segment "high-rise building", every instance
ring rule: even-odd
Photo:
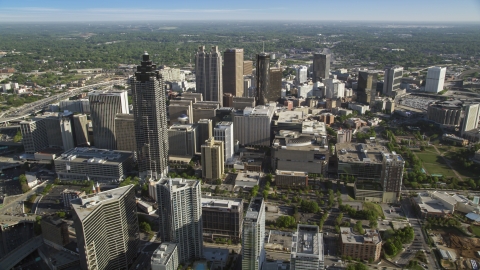
[[[329,78],[330,68],[331,55],[329,54],[314,54],[313,60],[312,71],[312,79],[314,83],[320,81],[320,82],[324,79],[325,79]]]
[[[264,247],[265,231],[265,206],[263,198],[257,197],[251,200],[244,218],[242,238],[242,269],[256,270],[260,270],[265,260],[265,251]]]
[[[73,114],[70,112],[59,113],[59,119],[60,131],[62,138],[63,147],[64,151],[67,151],[75,147],[74,133],[75,133],[73,121]]]
[[[209,180],[214,180],[221,179],[224,173],[224,146],[223,141],[217,141],[211,136],[201,147],[201,153],[202,175],[203,178]]]
[[[134,114],[117,114],[115,117],[115,127],[116,148],[117,150],[130,151],[134,152],[137,150],[137,146],[135,136],[134,129],[135,131]]]
[[[177,178],[162,178],[156,183],[156,187],[160,229],[159,234],[162,242],[172,242],[177,243],[178,251],[179,263],[183,263],[201,258],[203,254],[202,221],[201,194],[201,188],[200,181]]]
[[[296,70],[296,82],[297,84],[301,84],[308,81],[308,68],[305,66],[298,66]]]
[[[64,100],[59,102],[60,111],[69,111],[73,113],[91,114],[90,113],[90,107],[89,100],[87,99],[78,99],[76,100]]]
[[[336,99],[345,97],[345,84],[339,80],[335,79],[326,79],[324,80],[325,86],[325,97],[329,99]]]
[[[87,115],[83,114],[78,114],[73,116],[73,122],[75,133],[75,140],[77,145],[75,146],[86,147],[84,146],[89,146],[88,135],[87,126],[88,124]]]
[[[437,93],[443,90],[446,72],[446,67],[431,67],[429,68],[428,69],[426,78],[425,91],[428,92]]]
[[[196,56],[195,74],[196,80],[196,93],[202,93],[204,101],[213,101],[222,102],[223,91],[222,68],[222,58],[221,54],[218,49],[218,46],[212,46],[211,53],[205,52],[205,46],[200,46]]]
[[[243,110],[247,107],[255,107],[255,99],[252,97],[234,97],[232,107],[236,110]]]
[[[323,238],[323,234],[319,232],[319,227],[315,225],[311,225],[299,224],[297,227],[297,231],[293,234],[292,238],[292,242],[290,266],[290,270],[309,270],[324,269],[324,257]]]
[[[133,100],[135,127],[135,134],[137,145],[137,159],[140,176],[144,178],[149,176],[155,178],[159,178],[168,173],[168,139],[166,105],[166,97],[162,78],[156,70],[156,67],[149,58],[149,55],[145,52],[140,66],[137,66],[137,71],[131,80],[131,85]]]
[[[71,202],[73,210],[78,251],[80,258],[80,267],[85,270],[99,269],[127,269],[137,255],[137,251],[139,246],[139,230],[137,217],[135,193],[133,184],[117,188],[72,200]]]
[[[244,63],[243,58],[244,56],[243,49],[228,49],[224,52],[224,56],[223,77],[223,93],[229,93],[235,96],[239,97],[243,97],[243,83]]]
[[[403,67],[395,66],[391,66],[393,67],[389,67],[385,68],[384,73],[384,77],[383,92],[382,90],[383,95],[394,97],[395,96],[397,91],[400,90],[400,86],[403,75]]]
[[[193,124],[174,124],[168,129],[169,145],[169,156],[182,157],[187,157],[192,158],[195,154],[196,148],[196,144],[200,142],[198,142],[198,132],[197,125]]]
[[[253,69],[253,61],[244,61],[243,64],[243,74],[244,76],[248,76],[252,75]]]
[[[357,101],[361,103],[368,104],[373,103],[374,100],[376,95],[377,73],[378,72],[372,71],[360,71],[358,75],[357,92]]]
[[[463,119],[463,121],[462,126],[460,131],[462,136],[466,132],[477,128],[480,115],[480,104],[476,103],[478,104],[469,104],[464,107],[465,115]]]
[[[241,238],[243,219],[243,199],[217,198],[202,198],[202,209],[203,231],[203,238],[212,241],[218,238],[230,239],[234,242],[238,242]]]
[[[212,131],[213,133],[213,127],[212,120],[210,119],[200,119],[197,124],[198,124],[198,141],[196,151],[197,154],[200,154],[202,145],[206,143],[204,142],[209,139],[209,138],[213,136]]]
[[[463,109],[463,105],[461,101],[457,100],[451,100],[449,101],[440,101],[434,102],[429,104],[427,110],[427,116],[428,120],[435,122],[441,125],[448,126],[452,126],[456,127],[460,126]]]
[[[356,234],[353,232],[352,228],[346,227],[341,227],[340,232],[341,254],[346,257],[350,257],[362,260],[369,260],[378,261],[380,258],[382,245],[382,241],[380,235],[378,231],[369,229],[364,235]]]
[[[276,102],[281,98],[282,82],[282,76],[283,76],[281,68],[270,68],[269,75],[269,83],[268,87],[269,89],[266,96],[268,102]]]
[[[152,255],[151,264],[151,270],[177,270],[179,265],[178,256],[178,251],[177,244],[175,243],[163,242],[155,251]]]
[[[242,111],[237,111],[234,116],[234,139],[239,141],[240,144],[250,146],[270,146],[271,127],[271,123],[275,110],[276,106],[274,103],[270,103],[266,106],[247,107]]]
[[[268,103],[268,99],[269,95],[268,91],[270,90],[269,83],[270,85],[269,71],[270,73],[270,55],[265,53],[261,53],[256,55],[256,85],[255,83],[256,91],[256,105],[264,105]]]
[[[117,113],[125,114],[129,114],[128,100],[127,91],[92,91],[88,95],[90,106],[90,110],[93,128],[93,132],[95,147],[105,149],[116,149],[115,132],[115,117]]]
[[[224,160],[225,162],[229,160],[233,157],[234,153],[234,139],[233,122],[232,122],[222,121],[224,122],[220,122],[215,126],[214,131],[214,139],[217,141],[222,141],[224,144]]]

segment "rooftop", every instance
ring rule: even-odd
[[[88,195],[85,195],[70,201],[73,209],[81,221],[88,217],[90,213],[91,213],[103,203],[112,201],[117,200],[128,192],[133,188],[133,185],[129,185],[117,188],[102,192]]]
[[[277,121],[280,123],[281,123],[302,122],[304,116],[302,111],[284,111],[279,113],[279,117]]]
[[[305,134],[312,134],[318,136],[326,136],[327,134],[326,130],[326,126],[324,122],[312,121],[304,121],[302,124],[302,133]]]
[[[163,242],[155,251],[152,255],[151,264],[154,265],[164,265],[169,261],[170,257],[176,249],[178,244],[166,242]]]
[[[267,117],[272,118],[276,108],[276,104],[275,103],[271,103],[267,105],[260,105],[253,108],[254,107],[247,107],[242,111],[239,112],[243,114],[243,116],[256,117]]]
[[[60,160],[72,162],[79,162],[116,164],[124,161],[132,157],[133,153],[128,151],[123,151],[102,149],[83,147],[76,147],[64,153],[59,157],[55,160]]]
[[[432,197],[430,193],[426,192],[424,193],[419,193],[417,197],[413,198],[422,212],[427,213],[441,213],[443,214],[452,213],[456,202],[452,197],[452,201],[442,195],[438,197]],[[442,200],[442,198],[446,199],[448,200]]]
[[[356,163],[375,163],[379,164],[384,162],[382,161],[390,162],[394,161],[404,163],[402,157],[394,152],[390,153],[388,149],[384,146],[380,144],[372,143],[337,143],[335,147],[336,147],[336,154],[338,158],[339,162]]]
[[[381,243],[381,239],[379,234],[377,230],[374,230],[368,229],[364,235],[359,235],[354,233],[351,227],[341,227],[340,229],[341,233],[341,237],[342,243],[354,244],[358,244],[360,245],[369,243],[372,244],[376,244]]]
[[[303,134],[297,131],[280,130],[273,141],[273,148],[278,148],[292,150],[309,151],[328,152],[328,150],[325,146],[324,142],[323,142],[321,137],[309,134]]]
[[[308,175],[308,173],[307,172],[295,171],[276,170],[275,174],[278,175],[296,176],[302,176],[307,177]]]
[[[170,126],[169,130],[178,130],[191,131],[193,128],[194,130],[195,124],[172,124],[174,125]]]
[[[248,207],[245,218],[245,221],[251,221],[256,222],[259,217],[260,212],[262,212],[262,208],[264,203],[263,200],[263,198],[259,197],[252,199]]]
[[[235,182],[235,187],[252,188],[256,185],[258,185],[260,177],[260,173],[258,172],[252,172],[249,171],[245,172],[239,172],[236,177]]]
[[[321,258],[323,257],[323,235],[319,231],[319,227],[315,225],[298,225],[297,232],[293,234],[292,241],[292,254],[297,255],[304,255],[302,254],[311,255],[315,255]]]
[[[194,186],[199,184],[199,181],[180,178],[161,178],[157,183],[157,185],[161,185],[166,186],[170,189],[173,190],[180,189],[188,187],[194,187]]]
[[[226,199],[206,198],[202,198],[201,200],[202,208],[214,208],[218,210],[229,210],[236,209],[238,210],[241,206],[243,202],[242,199]]]

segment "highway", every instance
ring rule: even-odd
[[[119,83],[126,82],[122,79],[120,80],[113,80],[86,86],[68,90],[64,92],[54,95],[31,103],[25,104],[19,107],[12,108],[0,114],[0,122],[7,122],[11,120],[15,120],[28,115],[32,113],[32,111],[40,111],[46,106],[54,102],[62,100],[79,94],[86,90],[91,90],[92,88]]]
[[[46,181],[41,184],[36,186],[28,192],[18,196],[15,196],[15,199],[3,205],[3,206],[0,210],[0,215],[6,215],[23,214],[17,210],[13,214],[12,210],[15,210],[15,207],[19,208],[19,207],[28,197],[36,192],[38,188],[42,188],[50,181]]]

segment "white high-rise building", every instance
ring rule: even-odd
[[[292,237],[292,242],[290,266],[290,270],[311,270],[324,269],[324,261],[323,238],[323,234],[319,232],[319,227],[315,225],[307,225],[299,224],[296,231]]]
[[[263,198],[258,197],[252,199],[249,205],[243,222],[242,245],[242,269],[256,270],[260,270],[265,260],[265,251],[264,247],[265,231],[265,207]]]
[[[296,70],[296,80],[297,84],[301,84],[305,82],[307,82],[308,78],[308,70],[306,66],[298,66]]]
[[[240,144],[250,146],[270,146],[271,127],[271,123],[276,107],[276,103],[270,103],[267,105],[260,105],[253,108],[251,107],[247,107],[242,111],[237,112],[234,116],[234,139],[239,141]]]
[[[324,80],[326,92],[325,94],[326,98],[333,99],[341,98],[345,97],[345,84],[339,80],[337,79],[326,79]]]
[[[156,190],[159,218],[159,234],[162,242],[167,241],[177,243],[178,247],[178,258],[179,263],[183,263],[196,260],[202,258],[203,254],[203,239],[202,232],[203,228],[202,221],[201,188],[200,181],[177,178],[163,178],[156,183]]]
[[[214,138],[216,141],[220,141],[224,142],[224,157],[225,155],[224,161],[226,162],[232,158],[234,154],[234,141],[233,122],[223,121],[217,124],[214,129]]]
[[[428,68],[426,80],[425,91],[428,92],[437,93],[443,90],[446,72],[446,67],[431,67],[429,68]]]
[[[470,104],[464,107],[465,113],[463,120],[463,123],[461,129],[461,135],[470,130],[476,129],[478,127],[478,123],[480,115],[480,104]]]
[[[403,67],[395,66],[391,67],[389,67],[385,68],[384,77],[383,94],[389,96],[395,96],[395,92],[399,90],[400,90],[401,78],[402,80],[403,74]]]

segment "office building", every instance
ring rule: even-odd
[[[203,101],[203,97],[201,93],[184,92],[181,96],[177,96],[176,100],[191,100],[192,102],[192,104],[197,102],[199,101]]]
[[[224,172],[224,162],[225,164],[224,157],[225,157],[224,152],[224,143],[221,141],[217,141],[211,136],[201,147],[201,155],[202,175],[203,179],[212,180],[222,179]]]
[[[253,71],[253,61],[244,61],[243,64],[243,74],[244,76],[248,76],[252,75]]]
[[[215,126],[213,134],[215,141],[222,141],[224,144],[224,161],[226,162],[232,158],[234,154],[234,139],[233,122],[221,121],[223,122],[220,122]]]
[[[205,46],[200,46],[195,58],[196,63],[195,64],[196,92],[203,94],[203,100],[208,101],[215,101],[220,103],[222,102],[223,90],[222,67],[222,58],[221,54],[218,49],[218,46],[212,46],[211,53],[205,52]]]
[[[329,54],[314,54],[313,60],[312,71],[312,79],[314,83],[319,81],[322,82],[324,78],[325,79],[329,78],[330,69],[331,55]]]
[[[169,82],[173,82],[184,81],[185,79],[185,74],[180,69],[167,67],[168,66],[161,66],[159,70],[160,75],[161,74],[164,81],[164,82],[168,81]]]
[[[243,62],[244,54],[243,49],[227,49],[224,53],[223,80],[223,93],[229,93],[237,97],[242,97],[244,93],[243,85],[244,65],[244,60]],[[229,107],[228,105],[222,104],[225,106]]]
[[[276,107],[275,103],[270,103],[265,106],[262,105],[254,107],[248,107],[241,111],[235,112],[234,119],[234,139],[239,141],[240,145],[251,146],[270,146],[271,127],[271,123]]]
[[[478,123],[480,115],[480,104],[476,103],[478,104],[469,104],[464,107],[465,115],[463,119],[463,121],[462,126],[460,131],[462,136],[463,136],[465,132],[475,129],[478,127]]]
[[[62,111],[69,111],[73,113],[88,114],[90,114],[90,103],[88,99],[78,99],[76,100],[63,100],[59,102],[59,110]]]
[[[443,90],[446,72],[446,67],[429,67],[427,73],[426,79],[425,90],[426,92],[437,93]]]
[[[86,194],[85,193],[84,191],[72,190],[66,189],[64,190],[63,190],[61,194],[63,203],[66,210],[70,210],[71,209],[71,205],[70,201],[74,199],[78,198]]]
[[[136,208],[135,194],[133,185],[126,186],[82,197],[71,201],[73,210],[74,220],[78,251],[80,258],[80,266],[82,270],[101,269],[128,269],[130,264],[132,264],[137,254],[139,246],[139,231]]]
[[[92,122],[95,147],[105,149],[116,149],[115,132],[115,116],[118,114],[129,114],[127,91],[92,91],[88,95],[90,106],[90,111]]]
[[[270,89],[269,85],[270,83],[270,79],[269,75],[270,69],[270,56],[265,53],[260,53],[262,54],[257,54],[256,59],[256,77],[255,75],[256,83],[255,85],[256,89],[256,105],[266,105],[270,96],[268,92]]]
[[[232,107],[236,110],[243,110],[247,107],[255,107],[255,99],[252,97],[233,97],[233,105]]]
[[[133,101],[135,125],[135,136],[137,144],[137,159],[140,177],[143,178],[149,177],[158,178],[168,173],[168,141],[166,103],[166,99],[162,77],[156,70],[156,67],[149,58],[149,55],[145,52],[142,59],[141,65],[137,67],[136,75],[131,78],[131,85]]]
[[[116,150],[136,152],[137,148],[136,140],[134,130],[135,130],[134,115],[132,114],[117,114],[115,117],[115,126]]]
[[[458,100],[451,100],[447,101],[439,101],[428,104],[427,115],[428,120],[432,121],[438,124],[446,126],[452,126],[456,127],[460,126],[463,112],[463,105],[462,101]]]
[[[376,95],[377,73],[378,72],[372,71],[360,71],[358,75],[357,92],[357,101],[361,103],[366,104],[368,105],[374,101]]]
[[[41,225],[43,239],[59,246],[65,246],[70,242],[68,228],[68,224],[60,218],[56,216],[49,216],[47,215],[42,217],[40,225]]]
[[[181,122],[179,121],[186,121],[186,123],[191,124],[193,123],[193,105],[192,100],[186,99],[182,100],[170,100],[169,107],[168,105],[169,116],[169,120],[170,124],[179,123]]]
[[[347,176],[355,177],[355,184],[354,189],[356,199],[368,201],[388,203],[395,203],[399,201],[402,183],[403,171],[405,163],[402,157],[394,152],[390,153],[386,147],[375,143],[337,143],[335,148],[338,165],[338,176],[341,180]]]
[[[73,123],[75,134],[74,132],[74,137],[76,142],[76,146],[83,147],[89,146],[88,133],[87,127],[88,125],[87,115],[83,114],[76,114],[78,115],[73,115]]]
[[[354,259],[358,259],[366,261],[369,260],[378,261],[380,258],[382,245],[382,241],[379,232],[375,230],[368,229],[364,235],[355,234],[351,227],[341,227],[340,230],[341,256],[350,257]]]
[[[195,154],[196,149],[198,141],[198,132],[197,125],[187,124],[174,124],[168,129],[169,149],[169,154],[170,158],[175,157],[186,157],[191,159]]]
[[[301,84],[307,82],[308,80],[308,68],[305,66],[300,66],[296,68],[296,80],[295,80],[297,84]]]
[[[203,254],[202,221],[201,194],[201,185],[200,181],[177,178],[162,178],[156,184],[156,190],[159,218],[159,235],[162,242],[172,242],[177,243],[179,263],[184,263],[202,258]]]
[[[241,199],[206,198],[201,198],[202,206],[203,236],[205,240],[213,241],[218,238],[225,239],[229,239],[236,244],[241,239],[243,219],[243,200]]]
[[[384,81],[382,94],[386,96],[395,97],[397,92],[400,90],[401,81],[403,77],[403,67],[397,66],[391,66],[393,67],[389,67],[385,68],[384,73]]]
[[[154,252],[152,255],[151,264],[151,270],[177,270],[179,266],[179,260],[177,244],[175,243],[163,242]]]
[[[294,171],[276,170],[275,173],[275,186],[279,187],[280,188],[303,188],[307,186],[308,186],[308,172]]]
[[[315,225],[311,225],[299,224],[297,227],[297,231],[293,233],[292,238],[291,256],[290,265],[290,270],[309,270],[324,269],[324,255],[323,234],[319,232],[319,227]]]
[[[201,147],[205,142],[207,140],[211,137],[213,136],[213,127],[212,120],[210,119],[200,119],[197,124],[198,128],[198,141],[196,149],[196,153],[199,154],[201,153]]]
[[[73,121],[73,114],[70,112],[59,113],[59,119],[60,133],[62,137],[62,142],[63,146],[62,148],[66,151],[67,151],[75,147],[74,133],[75,133]]]
[[[283,78],[282,69],[280,68],[270,68],[269,75],[269,79],[268,90],[265,96],[266,96],[267,102],[276,102],[281,98],[282,82],[282,76]]]
[[[339,80],[335,79],[326,79],[324,80],[325,88],[325,97],[328,99],[336,99],[345,97],[345,84]]]
[[[193,123],[197,123],[200,119],[210,119],[214,120],[215,118],[215,112],[219,107],[220,109],[220,103],[218,102],[206,101],[200,101],[202,102],[197,102],[193,104]]]
[[[107,183],[114,181],[119,182],[126,178],[127,173],[132,169],[133,163],[133,153],[128,151],[122,151],[102,149],[92,148],[85,148],[77,147],[66,152],[54,160],[55,170],[60,180],[90,180]]]
[[[242,238],[242,269],[257,270],[261,270],[265,259],[265,251],[264,247],[265,231],[265,206],[263,198],[257,197],[252,199],[248,207],[244,220]]]

